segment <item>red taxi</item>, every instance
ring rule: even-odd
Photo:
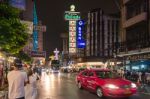
[[[78,86],[79,89],[82,89],[83,88],[96,93],[98,97],[104,97],[102,96],[111,97],[116,97],[114,98],[119,97],[117,98],[122,97],[128,97],[136,93],[137,89],[136,83],[135,85],[132,81],[131,83],[131,81],[120,78],[116,73],[109,71],[111,70],[105,69],[92,69],[88,70],[85,70],[79,73],[76,77],[76,82]]]

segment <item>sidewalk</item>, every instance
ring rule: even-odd
[[[150,84],[144,84],[134,81],[130,79],[126,79],[132,81],[133,82],[137,85],[138,89],[138,92],[141,93],[150,95]]]
[[[140,85],[138,85],[138,92],[141,93],[150,95],[150,85],[144,84]]]

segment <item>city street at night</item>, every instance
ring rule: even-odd
[[[105,99],[121,99],[119,98],[128,99],[150,99],[150,0],[0,0],[0,99]]]
[[[83,90],[78,89],[78,88],[75,83],[75,74],[65,73],[54,73],[47,75],[46,73],[42,78],[42,79],[38,85],[38,89],[39,93],[38,95],[38,99],[99,99],[96,95],[96,94],[89,92],[88,91],[83,89]],[[150,95],[143,94],[139,93],[138,93],[134,95],[129,98],[130,99],[149,99]]]

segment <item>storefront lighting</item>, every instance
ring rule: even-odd
[[[0,52],[0,58],[1,60],[5,60],[3,53]]]
[[[141,68],[145,68],[145,64],[144,66],[142,63]]]

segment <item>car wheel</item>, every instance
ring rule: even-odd
[[[82,87],[81,82],[78,82],[78,88],[81,89],[82,89]]]
[[[96,92],[97,96],[101,98],[102,96],[103,98],[103,93],[101,88],[97,88]]]

